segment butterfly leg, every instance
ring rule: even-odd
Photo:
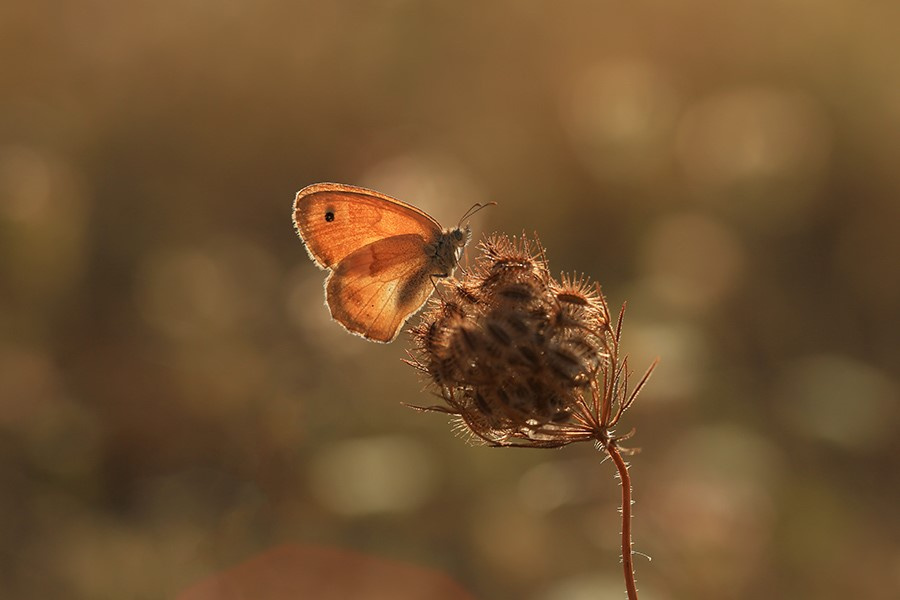
[[[437,279],[444,279],[449,277],[449,273],[444,273],[440,274],[432,274],[429,276],[431,284],[433,288],[435,293],[445,302],[447,301],[440,286],[437,285]]]

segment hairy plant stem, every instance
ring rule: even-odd
[[[629,600],[638,600],[633,561],[631,526],[632,487],[627,465],[618,448],[615,439],[611,439],[604,444],[604,448],[615,464],[619,475],[622,492],[622,503],[621,507],[622,521],[621,541],[622,547],[622,561],[625,581]]]

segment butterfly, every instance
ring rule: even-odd
[[[413,206],[372,190],[338,183],[317,183],[304,188],[296,194],[293,217],[295,228],[313,261],[321,268],[330,270],[325,283],[326,303],[333,318],[350,332],[376,342],[389,342],[395,339],[406,321],[421,308],[435,289],[433,279],[447,277],[452,274],[471,235],[469,226],[444,229],[434,218]]]

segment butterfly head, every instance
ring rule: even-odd
[[[462,251],[471,238],[471,227],[467,224],[464,226],[455,228],[448,232],[449,240],[456,252],[457,256],[457,260],[461,255]]]
[[[464,249],[471,238],[471,229],[468,223],[463,223],[469,218],[480,210],[488,206],[496,205],[496,202],[490,202],[486,204],[476,203],[464,214],[456,228],[444,230],[435,250],[435,263],[443,269],[442,274],[450,275],[460,261]]]
[[[440,276],[450,276],[457,265],[462,255],[463,250],[471,237],[471,231],[469,225],[462,227],[458,227],[444,230],[430,251],[433,257],[433,263],[435,267],[440,272],[434,274]]]
[[[470,240],[472,235],[470,226],[467,224],[462,228],[457,227],[452,233],[455,250],[455,263],[458,264],[461,258],[465,247]]]

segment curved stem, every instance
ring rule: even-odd
[[[638,598],[635,580],[633,560],[631,528],[632,510],[632,491],[630,477],[626,463],[618,449],[614,439],[605,444],[605,449],[615,464],[618,472],[622,489],[622,504],[621,508],[622,520],[622,530],[621,534],[623,571],[629,600],[637,600]]]

